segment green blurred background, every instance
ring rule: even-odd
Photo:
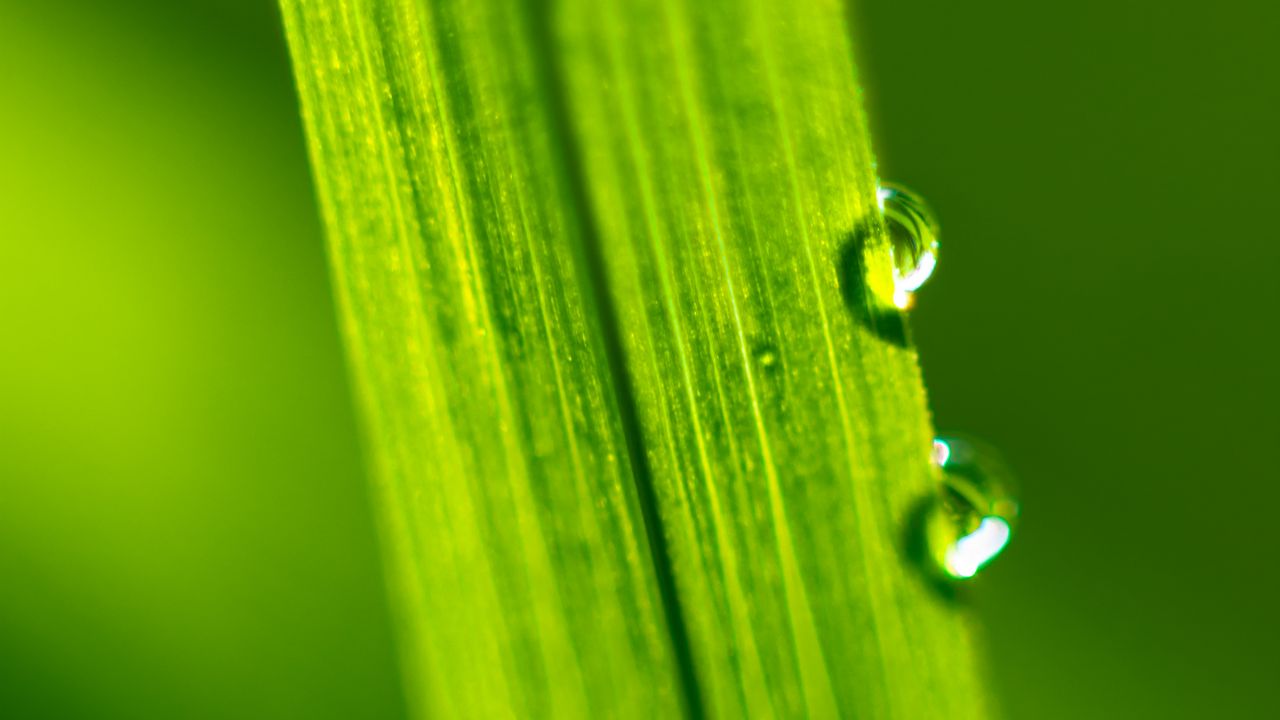
[[[0,716],[7,718],[397,718],[403,716],[383,589],[293,89],[275,7],[269,0],[0,1],[0,609]],[[1280,244],[1272,215],[1280,192],[1280,11],[1273,3],[961,3],[863,0],[858,7],[859,60],[883,175],[923,191],[944,222],[944,263],[912,319],[939,427],[975,433],[1002,447],[1024,479],[1024,526],[1010,551],[975,588],[974,601],[987,621],[995,678],[1010,718],[1277,717],[1275,522],[1280,486],[1275,468]]]

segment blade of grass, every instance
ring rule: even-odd
[[[841,8],[836,3],[567,1],[558,26],[576,141],[585,151],[582,171],[603,242],[621,326],[631,329],[626,350],[656,471],[691,635],[712,704],[727,713],[831,715],[837,708],[855,717],[984,714],[968,630],[921,585],[900,549],[910,513],[928,491],[929,422],[915,357],[857,324],[841,293],[840,258],[856,229],[875,211],[874,175]]]
[[[842,269],[856,228],[875,223],[875,179],[842,8],[827,1],[567,0],[534,6],[490,0],[283,0],[348,345],[363,407],[414,714],[543,717],[711,715],[719,716],[984,717],[990,715],[971,631],[962,612],[931,588],[903,550],[911,511],[930,492],[929,417],[914,355],[858,322],[873,301]],[[887,279],[888,263],[880,252],[869,268],[875,282]]]
[[[299,79],[345,330],[363,405],[403,638],[407,687],[417,714],[576,718],[615,708],[673,709],[678,701],[672,655],[611,389],[587,303],[577,288],[574,230],[540,107],[541,91],[526,62],[528,37],[504,18],[498,3],[286,2],[284,7]]]

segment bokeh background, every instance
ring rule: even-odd
[[[3,718],[400,718],[404,714],[363,475],[286,51],[270,0],[0,1],[0,703]],[[973,601],[986,621],[996,682],[1009,718],[1277,717],[1276,533],[1280,266],[1275,210],[1280,191],[1280,7],[1268,2],[1161,3],[1082,0],[1068,4],[861,0],[856,9],[860,69],[883,176],[915,187],[933,202],[944,224],[942,266],[912,317],[938,427],[977,434],[1002,448],[1023,479],[1024,525],[1007,554],[975,587]]]

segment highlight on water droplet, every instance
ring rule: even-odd
[[[932,459],[934,464],[941,468],[946,466],[950,458],[951,448],[949,442],[941,438],[936,438],[933,440]]]
[[[947,550],[944,560],[945,570],[954,577],[967,579],[975,575],[979,569],[992,560],[1004,549],[1011,535],[1011,528],[1003,519],[990,516],[982,518],[977,528],[972,532],[957,539]]]
[[[913,305],[915,292],[931,277],[937,265],[939,246],[938,238],[939,230],[934,214],[920,196],[900,186],[882,182],[877,189],[877,201],[884,220],[889,239],[894,281],[893,304],[901,309],[908,309]]]
[[[937,496],[929,509],[924,527],[928,557],[940,575],[951,580],[965,580],[973,577],[1004,550],[1013,534],[1020,509],[1013,493],[1014,479],[995,451],[985,444],[968,438],[940,437],[933,441],[930,457],[941,472],[941,483]]]

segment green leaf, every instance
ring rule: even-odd
[[[705,0],[562,0],[545,5],[487,0],[282,0],[330,245],[335,282],[373,465],[408,689],[415,715],[554,717],[670,716],[989,717],[972,629],[960,608],[932,585],[907,552],[912,514],[931,493],[930,424],[916,360],[869,285],[884,285],[890,273],[876,210],[874,166],[858,99],[848,24],[838,3]]]

